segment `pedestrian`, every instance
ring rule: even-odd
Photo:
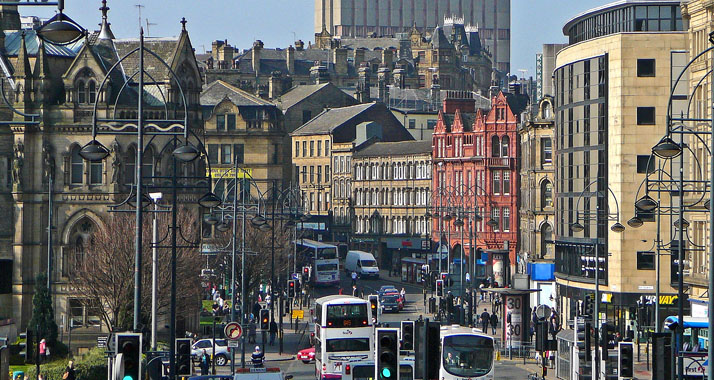
[[[255,321],[252,317],[248,325],[248,343],[253,344],[257,343],[256,342],[256,334],[257,326]]]
[[[252,353],[251,358],[252,363],[254,367],[262,367],[265,359],[264,354],[261,350],[259,346],[255,346],[254,352]]]
[[[45,361],[46,349],[46,341],[44,338],[40,340],[39,347],[39,351],[41,363]]]
[[[63,374],[62,379],[63,380],[76,380],[75,370],[73,361],[71,360],[70,360]]]
[[[358,291],[357,286],[353,284],[352,289],[352,295],[353,297],[357,297],[358,295]]]
[[[260,311],[262,308],[262,307],[259,302],[256,302],[253,306],[253,313],[255,317],[255,318],[259,318]]]
[[[272,298],[270,294],[267,294],[265,298],[266,304],[266,308],[270,308],[271,302],[272,302]]]
[[[340,295],[343,295],[343,290],[341,286],[338,291],[339,296]]]
[[[357,277],[357,273],[354,271],[352,271],[351,275],[352,285],[354,286],[356,285]]]
[[[277,324],[274,320],[270,322],[269,328],[269,332],[270,338],[269,345],[272,346],[274,345],[276,335],[278,331],[278,326]]]
[[[406,303],[406,297],[405,299],[406,293],[405,289],[403,286],[400,292],[400,295],[402,299],[402,302],[405,303]]]
[[[488,313],[486,308],[485,307],[483,313],[481,313],[482,332],[487,334],[488,332],[488,327],[490,320],[490,314]]]
[[[492,334],[494,335],[496,334],[496,330],[498,323],[498,318],[496,313],[495,312],[490,315],[490,322],[489,320],[492,330]]]
[[[211,364],[211,359],[207,353],[205,349],[204,349],[201,356],[200,361],[200,365],[199,365],[202,377],[208,375],[210,366]]]
[[[484,285],[482,282],[479,286],[480,300],[482,303],[484,300],[485,293],[484,289]]]

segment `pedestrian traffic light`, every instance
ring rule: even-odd
[[[392,328],[378,328],[376,331],[376,371],[375,380],[399,380],[399,352],[398,329]]]
[[[634,371],[633,367],[634,361],[633,355],[634,351],[632,342],[619,342],[619,369],[618,373],[620,378],[634,378]]]
[[[370,295],[369,294],[368,299],[370,303],[370,309],[372,320],[373,323],[377,323],[378,319],[378,296],[376,295]]]
[[[436,280],[436,286],[435,284],[436,293],[437,297],[443,297],[444,295],[444,281],[442,280]]]
[[[452,286],[453,284],[453,280],[449,274],[450,273],[442,272],[440,275],[442,281],[445,286]]]
[[[302,271],[303,277],[304,278],[307,280],[310,278],[310,267],[308,266],[304,266]]]
[[[414,330],[415,326],[414,321],[401,321],[401,335],[402,339],[401,350],[412,351],[414,350]]]
[[[267,309],[261,309],[259,314],[260,318],[260,330],[264,331],[268,331],[269,329],[269,315],[270,311]]]
[[[175,351],[177,356],[176,365],[176,372],[178,376],[192,376],[193,372],[191,356],[191,338],[177,338],[175,341]]]
[[[141,380],[141,375],[142,337],[142,333],[118,333],[116,339],[116,354],[121,356],[121,360],[124,371],[121,380]]]
[[[423,265],[421,266],[420,275],[420,280],[422,283],[426,283],[428,280],[429,269],[429,265]]]
[[[294,280],[288,280],[288,297],[292,297],[291,298],[295,297],[296,293],[296,281]]]
[[[581,369],[583,365],[589,363],[591,359],[590,348],[590,338],[589,323],[586,322],[585,318],[578,317],[576,320],[576,340],[578,352],[578,356],[581,364]]]

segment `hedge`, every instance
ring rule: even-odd
[[[94,348],[80,358],[76,359],[74,363],[76,378],[83,380],[105,380],[107,375],[107,361],[104,349],[98,348]],[[64,359],[51,362],[40,366],[40,372],[44,375],[46,380],[61,380],[69,360]],[[28,376],[31,380],[36,378],[36,367],[32,366],[28,371]]]

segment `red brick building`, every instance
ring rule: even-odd
[[[443,103],[433,135],[433,146],[432,235],[437,251],[448,245],[451,251],[450,262],[460,258],[463,243],[465,258],[473,248],[481,248],[483,254],[477,258],[476,279],[490,276],[501,285],[506,284],[516,264],[519,192],[517,128],[520,114],[525,105],[522,95],[516,95],[499,93],[492,98],[490,110],[475,110],[475,102],[471,93],[454,91],[449,93]],[[482,218],[475,217],[475,213]]]

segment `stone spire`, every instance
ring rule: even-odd
[[[102,0],[102,5],[99,9],[102,13],[102,23],[100,24],[101,28],[97,39],[110,40],[116,39],[110,28],[110,24],[108,21],[107,15],[110,8],[107,5],[107,0]]]
[[[32,99],[33,85],[32,71],[25,41],[25,34],[23,30],[21,33],[21,42],[14,68],[13,78],[14,78],[16,85],[16,104],[20,110],[24,109],[26,103],[30,103]]]
[[[48,96],[51,85],[50,71],[48,59],[44,42],[40,40],[38,51],[35,62],[35,67],[33,71],[34,75],[34,87],[37,103],[47,103],[49,100]]]

